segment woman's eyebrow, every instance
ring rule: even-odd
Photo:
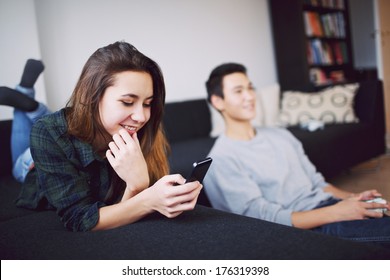
[[[140,97],[136,94],[131,93],[127,93],[120,96],[125,97],[129,97],[138,99]],[[144,99],[146,100],[150,100],[154,98],[153,94],[148,97]]]
[[[135,94],[129,93],[124,94],[120,95],[123,97],[127,97],[138,98],[139,96]]]

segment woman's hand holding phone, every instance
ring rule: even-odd
[[[172,175],[167,175],[155,183],[150,189],[154,191],[156,195],[153,209],[170,218],[176,217],[185,211],[193,210],[196,204],[198,197],[203,186],[201,183],[212,161],[211,157],[206,159],[193,163],[193,169],[189,176],[185,179],[180,174]]]
[[[193,210],[196,204],[200,192],[203,186],[197,181],[185,183],[186,180],[179,174],[175,174],[173,175],[168,175],[163,177],[159,180],[151,187],[144,191],[150,192],[151,208],[169,218],[173,218],[185,211]]]

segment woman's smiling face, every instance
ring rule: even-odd
[[[151,105],[153,101],[153,84],[151,76],[146,72],[124,71],[115,75],[114,84],[106,89],[99,104],[99,112],[101,121],[106,131],[112,136],[124,127],[130,135],[138,131],[149,121],[151,114]]]

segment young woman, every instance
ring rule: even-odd
[[[34,167],[27,173],[17,205],[33,209],[49,208],[56,210],[65,226],[72,231],[82,231],[108,229],[132,223],[153,212],[157,211],[169,218],[176,217],[184,211],[193,210],[202,186],[199,182],[185,183],[185,179],[179,174],[167,175],[169,171],[167,159],[168,144],[163,134],[161,123],[165,98],[165,88],[163,76],[158,65],[140,52],[133,46],[124,42],[117,42],[97,50],[87,61],[67,106],[59,111],[41,118],[31,127],[30,146]]]

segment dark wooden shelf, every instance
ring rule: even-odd
[[[278,81],[282,90],[317,90],[324,87],[320,86],[313,82],[313,69],[318,69],[317,71],[331,80],[330,76],[333,71],[337,71],[344,76],[344,81],[353,81],[355,72],[353,68],[353,61],[348,8],[348,0],[344,0],[344,9],[316,6],[312,6],[303,0],[269,0],[269,5],[272,24],[275,54],[278,74]],[[340,16],[344,26],[344,30],[338,34],[342,34],[345,36],[307,36],[307,32],[305,22],[305,12],[312,12],[317,13],[319,17],[330,14],[335,17]],[[309,60],[308,48],[313,53],[314,48],[313,41],[317,41],[315,56]],[[324,52],[332,58],[323,60],[323,56],[318,55],[318,48],[320,53]],[[340,58],[340,46],[336,47],[337,44],[342,45],[342,55]],[[325,63],[321,61],[331,61],[331,64]],[[319,22],[323,24],[321,17]],[[337,57],[334,53],[338,53]],[[332,83],[326,85],[332,85]]]

